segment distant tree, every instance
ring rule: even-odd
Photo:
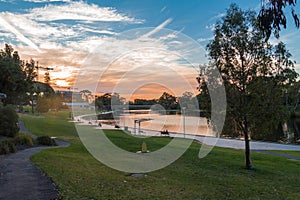
[[[51,99],[45,96],[41,97],[40,95],[37,100],[36,109],[37,112],[40,113],[44,113],[48,112],[51,107]]]
[[[45,72],[44,77],[44,83],[50,85],[50,79],[51,81],[50,74],[49,72]]]
[[[181,108],[186,107],[184,108],[191,109],[195,109],[193,99],[194,101],[193,97],[193,93],[191,92],[185,91],[180,98],[179,96],[178,98],[179,104]]]
[[[40,92],[39,87],[34,87],[34,85],[35,81],[34,81],[37,76],[37,74],[35,70],[36,68],[36,63],[32,58],[31,60],[24,63],[23,65],[23,69],[26,74],[26,91],[28,99],[31,105],[32,113],[34,113],[34,101],[36,101],[37,94]]]
[[[96,108],[101,111],[110,111],[120,109],[120,108],[124,103],[121,98],[119,94],[114,93],[114,94],[109,93],[105,93],[105,94],[101,96],[96,98],[95,103]]]
[[[162,106],[167,110],[178,109],[178,105],[177,98],[174,96],[166,92],[164,92],[160,98],[158,100],[158,104],[160,104]]]
[[[86,101],[90,102],[92,98],[92,92],[88,90],[84,90],[80,91],[80,92],[82,96],[82,98],[85,102]]]
[[[287,26],[287,20],[285,15],[284,10],[289,5],[291,9],[291,13],[296,27],[299,28],[299,24],[300,25],[298,16],[295,11],[294,8],[296,5],[296,0],[267,0],[265,1],[261,1],[263,2],[258,16],[259,28],[262,30],[268,40],[273,30],[273,32],[275,37],[279,37],[282,26],[285,29]]]
[[[61,109],[62,107],[63,109],[63,100],[61,96],[60,95],[56,95],[52,94],[50,97],[50,102],[51,100],[50,104],[50,108],[55,110],[57,111]]]

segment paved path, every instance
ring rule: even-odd
[[[226,148],[240,149],[244,149],[245,145],[243,140],[233,139],[219,138],[211,137],[207,136],[207,137],[203,136],[187,134],[183,135],[184,134],[175,133],[177,134],[170,134],[170,136],[175,137],[187,138],[194,139],[200,142],[208,145]],[[272,142],[271,142],[250,141],[250,149],[253,150],[287,150],[300,151],[300,145],[283,144]],[[74,121],[75,123],[76,121],[78,125],[90,125],[88,120],[85,120],[84,117],[89,115],[83,115],[81,116],[77,116]],[[159,131],[146,130],[142,129],[142,131],[141,135],[146,136],[160,136],[160,135]],[[97,129],[115,129],[113,125],[102,124],[102,127],[97,127],[97,123],[93,124],[92,125]],[[128,129],[131,133],[134,133],[133,127]]]
[[[194,139],[202,143],[209,145],[226,148],[240,149],[244,149],[245,145],[244,140],[222,138],[208,137],[203,136],[186,134],[187,135],[179,134],[172,134],[171,132],[170,136],[173,137],[187,138]],[[285,150],[300,151],[300,145],[284,144],[277,143],[273,142],[250,141],[250,146],[251,150]],[[158,131],[142,130],[142,135],[147,136],[161,136],[161,135]],[[94,127],[97,129],[115,129],[114,126],[108,125],[102,125],[102,127]],[[134,133],[133,129],[129,128],[129,131],[133,132]]]
[[[49,147],[45,146],[29,148],[10,155],[0,156],[0,200],[38,200],[59,199],[59,195],[56,187],[50,179],[38,168],[30,161],[30,157],[34,154],[42,150],[50,148],[65,147],[69,145],[69,143],[60,140],[56,140],[58,147]],[[26,128],[23,123],[20,123],[20,131],[31,134]]]

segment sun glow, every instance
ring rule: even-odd
[[[58,72],[53,72],[52,71],[51,76],[53,80],[58,79],[62,79],[69,78],[71,75],[72,74],[68,71],[60,71]]]
[[[55,84],[60,87],[68,87],[69,85],[69,83],[67,81],[63,80],[55,80]]]

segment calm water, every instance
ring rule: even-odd
[[[194,134],[210,136],[214,136],[213,132],[208,127],[206,118],[190,116],[185,116],[177,114],[175,115],[163,115],[156,112],[142,110],[144,111],[131,111],[121,115],[118,124],[123,127],[123,126],[127,126],[134,129],[134,120],[137,120],[145,118],[151,118],[152,120],[141,122],[141,129],[148,130],[153,130],[157,131],[168,130],[169,132],[184,133],[184,128],[186,134]],[[136,128],[138,128],[138,124],[136,124]]]

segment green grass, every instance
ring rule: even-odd
[[[71,147],[44,150],[31,158],[47,175],[51,177],[58,186],[62,199],[274,199],[300,199],[299,187],[300,179],[299,173],[300,167],[300,162],[292,161],[276,156],[252,153],[252,159],[255,170],[248,171],[244,169],[244,152],[239,150],[216,148],[206,157],[200,160],[198,154],[201,145],[194,142],[185,154],[174,163],[163,169],[149,173],[147,177],[138,179],[129,177],[127,173],[116,171],[95,160],[86,150],[79,139],[72,123],[67,122],[68,112],[47,113],[43,119],[24,115],[20,117],[32,132],[38,135],[45,135],[56,136],[71,143]],[[156,150],[169,142],[171,138],[134,138],[120,131],[107,131],[105,132],[112,142],[126,150],[133,151],[140,149],[142,140],[145,140],[149,150]]]
[[[290,155],[299,156],[300,158],[300,151],[284,151],[276,150],[272,150],[272,152],[274,152],[282,154],[286,154]]]

